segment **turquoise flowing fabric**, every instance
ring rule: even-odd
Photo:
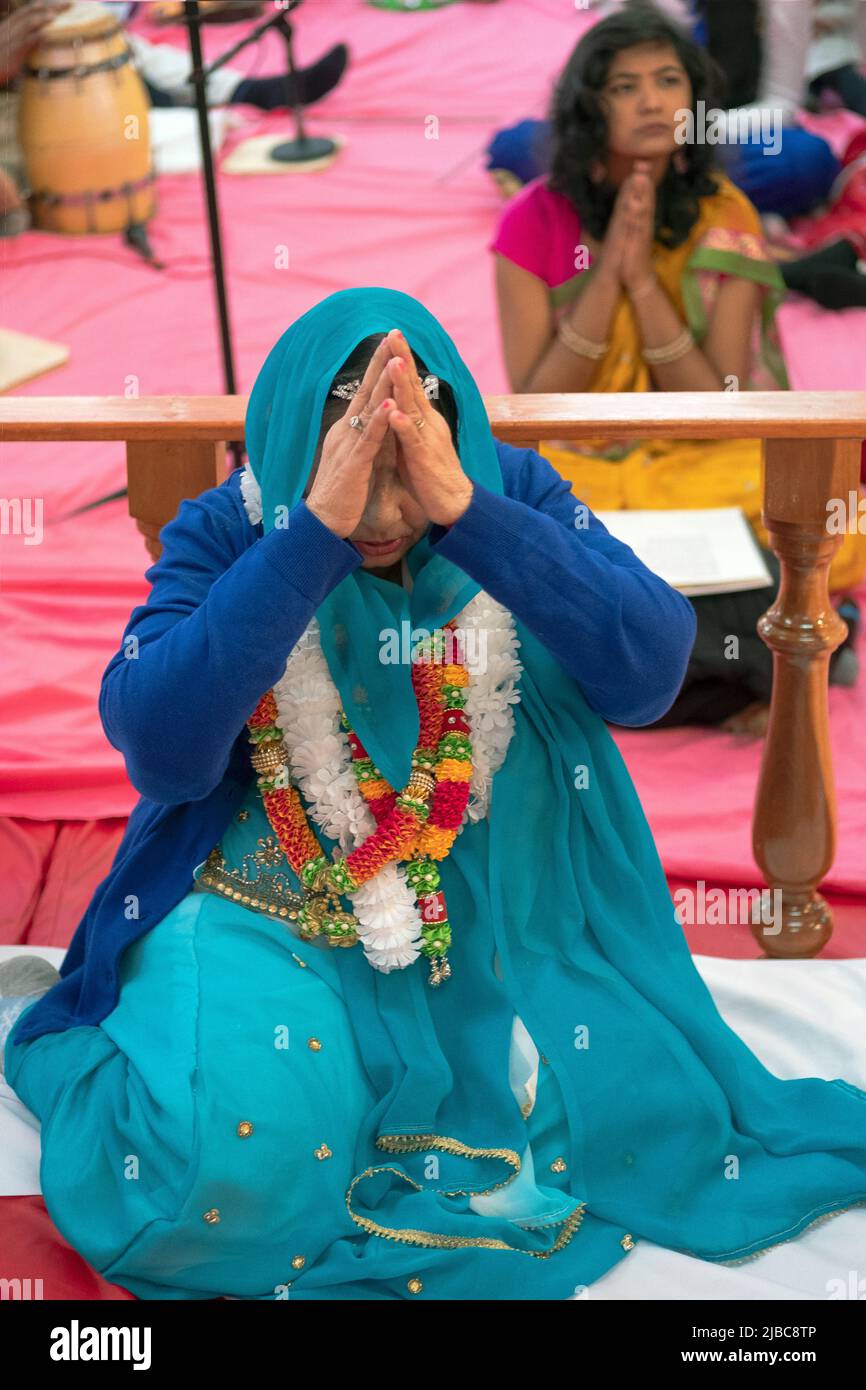
[[[690,956],[639,799],[608,729],[538,637],[516,619],[520,663],[513,737],[494,781],[488,817],[465,825],[440,868],[453,934],[450,980],[431,989],[424,961],[384,975],[370,967],[360,947],[333,951],[293,937],[282,923],[205,893],[192,893],[124,955],[118,1007],[100,1024],[6,1046],[9,1084],[43,1120],[43,1191],[59,1230],[105,1275],[144,1297],[297,1299],[569,1299],[647,1240],[718,1263],[746,1260],[839,1210],[866,1201],[866,1093],[843,1078],[783,1080],[770,1073],[721,1017]],[[335,293],[305,315],[277,342],[254,385],[247,421],[248,450],[269,530],[298,501],[309,474],[328,384],[361,338],[396,326],[456,395],[461,463],[472,480],[501,492],[497,457],[481,396],[448,335],[420,304],[397,291],[375,288]],[[421,539],[409,554],[412,594],[359,568],[317,610],[325,656],[350,720],[392,785],[404,784],[418,727],[408,668],[379,662],[381,627],[437,626],[460,611],[479,586]],[[516,1014],[541,1054],[535,1106],[525,1114],[510,1081],[511,1044]],[[221,842],[231,863],[259,844],[268,827],[253,780],[246,805]],[[139,1161],[138,1185],[122,1182],[130,1156]],[[275,1051],[274,1036],[285,1025],[292,1045]]]
[[[405,1247],[442,1250],[475,1241],[500,1240],[488,1296],[511,1296],[539,1274],[522,1270],[527,1253],[552,1272],[565,1248],[586,1252],[585,1283],[598,1274],[599,1240],[612,1264],[625,1233],[712,1260],[738,1260],[794,1235],[823,1215],[866,1200],[866,1093],[841,1078],[783,1080],[771,1074],[722,1019],[691,959],[638,796],[606,726],[538,638],[517,621],[522,671],[514,737],[494,782],[489,819],[464,828],[440,868],[454,933],[453,978],[437,990],[428,987],[422,964],[386,975],[372,970],[359,950],[340,951],[338,963],[367,1069],[379,1097],[359,1138],[357,1180],[348,1199],[353,1221],[381,1239],[372,1257],[381,1268],[405,1260]],[[397,291],[371,287],[335,293],[304,315],[277,343],[254,386],[249,405],[247,443],[251,467],[262,488],[265,527],[299,499],[310,471],[327,385],[357,342],[373,332],[399,328],[433,373],[450,382],[458,406],[460,461],[469,478],[501,492],[502,483],[483,400],[449,336],[421,304]],[[421,540],[410,553],[412,595],[359,569],[340,584],[318,612],[324,653],[353,728],[392,785],[404,786],[418,725],[408,669],[379,662],[379,629],[405,620],[430,628],[456,615],[479,587]],[[571,1133],[563,1170],[565,1189],[593,1219],[610,1225],[606,1240],[587,1219],[569,1236],[569,1221],[530,1232],[467,1210],[465,1194],[512,1180],[525,1142],[525,1125],[507,1082],[507,1036],[516,1011],[556,1075]]]

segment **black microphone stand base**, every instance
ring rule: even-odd
[[[276,144],[269,152],[269,158],[285,163],[302,164],[327,158],[336,155],[337,146],[334,141],[325,137],[312,137],[305,136]]]

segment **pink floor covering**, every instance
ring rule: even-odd
[[[485,249],[502,202],[484,167],[483,147],[497,127],[545,112],[549,83],[590,19],[563,0],[510,0],[417,14],[381,12],[355,0],[307,0],[297,17],[298,60],[306,65],[340,38],[351,45],[351,67],[340,87],[306,116],[311,133],[338,133],[347,144],[326,174],[218,178],[239,386],[246,393],[271,344],[296,316],[332,290],[359,284],[391,285],[420,297],[448,328],[484,393],[508,390],[498,339],[491,258]],[[102,735],[96,709],[99,681],[132,607],[146,598],[144,545],[119,500],[73,519],[65,514],[124,485],[123,453],[120,445],[2,445],[0,495],[43,498],[46,536],[39,546],[10,535],[0,538],[0,629],[3,633],[0,714],[0,940],[64,944],[111,857],[134,796],[119,756]],[[0,319],[5,326],[68,343],[72,356],[65,367],[19,388],[27,396],[208,393],[222,390],[201,181],[195,174],[161,178],[150,240],[167,270],[153,271],[115,237],[74,239],[34,232],[0,243],[3,284]],[[720,733],[622,731],[616,735],[644,803],[666,870],[677,878],[748,885],[758,881],[750,850],[750,817],[761,747]],[[855,691],[831,691],[834,754],[839,793],[840,838],[829,889],[866,899],[866,680]],[[861,388],[866,357],[866,310],[832,315],[801,301],[783,309],[783,335],[794,387]],[[246,133],[286,129],[286,117],[241,107]],[[279,69],[275,41],[239,64],[260,73]],[[244,26],[207,31],[209,52],[222,51]],[[842,146],[855,118],[825,117],[833,143]],[[184,43],[182,30],[153,30],[145,19],[136,25],[157,41]],[[285,246],[289,268],[274,268]]]

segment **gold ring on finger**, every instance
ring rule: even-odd
[[[419,431],[423,429],[426,425],[426,421],[423,417],[419,417],[414,421]]]

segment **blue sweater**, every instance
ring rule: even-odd
[[[98,887],[64,958],[60,981],[22,1017],[15,1041],[102,1020],[117,1004],[120,959],[125,949],[162,919],[192,887],[194,869],[218,842],[253,779],[245,723],[261,696],[282,675],[290,652],[326,596],[364,560],[352,542],[337,537],[299,500],[287,526],[265,534],[245,516],[238,470],[220,486],[182,503],[177,517],[162,530],[163,555],[145,576],[153,587],[146,604],[134,609],[120,647],[103,676],[98,708],[108,740],[123,753],[130,780],[140,794],[108,875]],[[575,527],[577,499],[552,465],[532,450],[497,443],[505,495],[476,484],[469,508],[453,526],[431,526],[429,543],[505,606],[549,649],[603,719],[626,726],[651,723],[669,709],[683,681],[697,624],[691,603],[649,570],[589,512],[586,526]]]

